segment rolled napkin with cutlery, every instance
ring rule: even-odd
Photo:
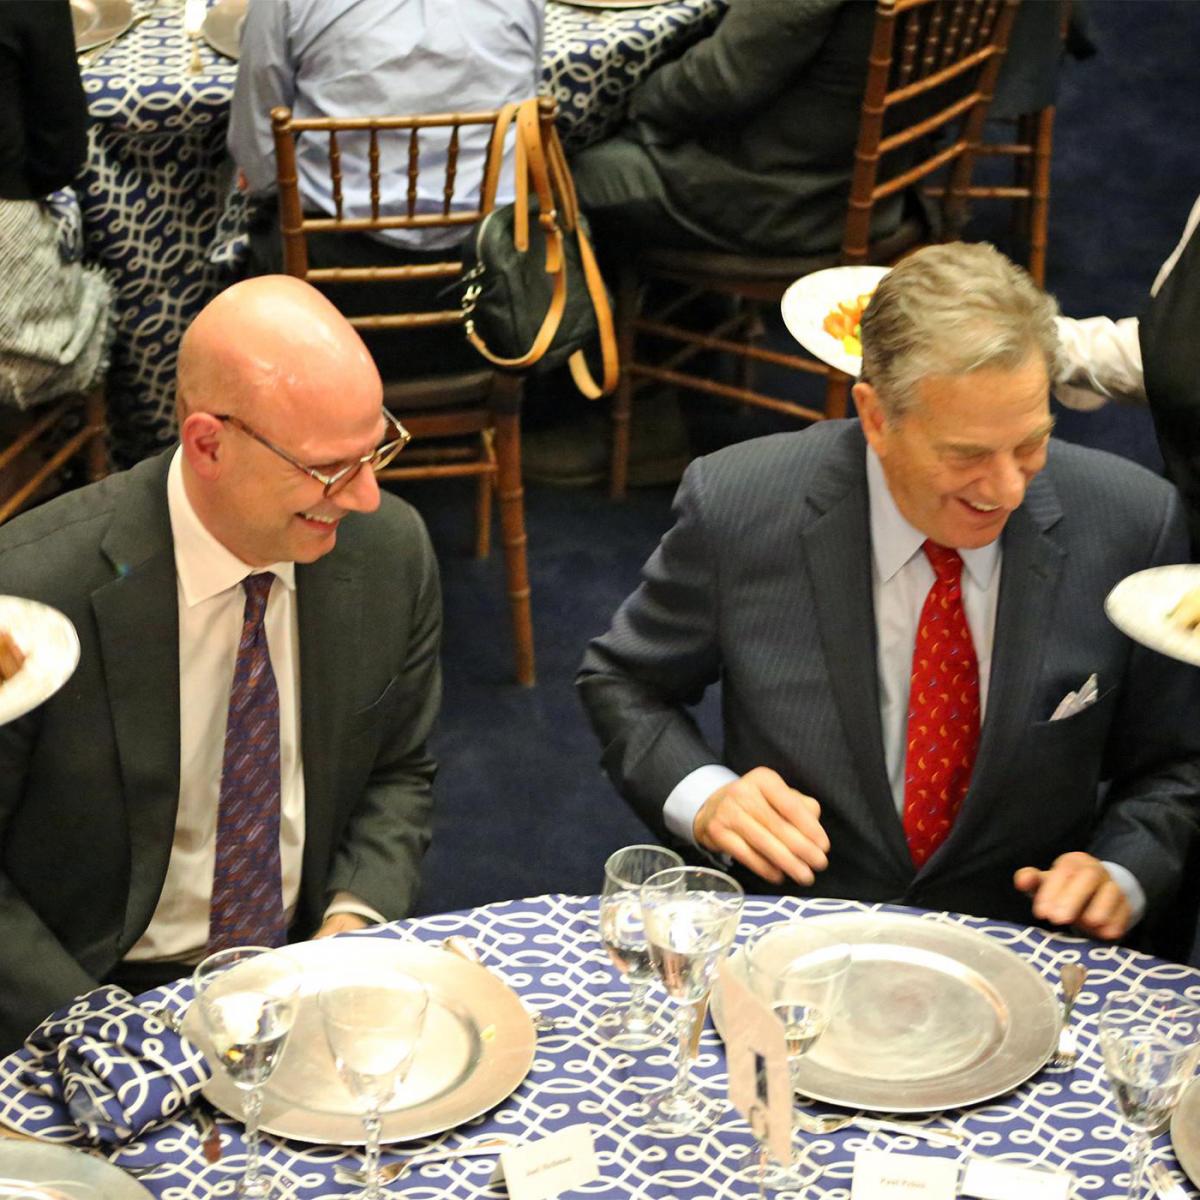
[[[111,985],[93,990],[51,1015],[31,1034],[19,1054],[27,1059],[19,1074],[19,1082],[61,1109],[62,1124],[74,1123],[85,1141],[104,1146],[120,1145],[158,1123],[171,1119],[187,1106],[211,1076],[211,1070],[198,1048],[171,1028],[158,1015],[138,1006],[127,991]]]

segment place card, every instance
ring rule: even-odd
[[[586,1123],[565,1128],[536,1141],[527,1142],[501,1152],[498,1174],[502,1173],[511,1200],[547,1200],[569,1190],[581,1187],[599,1176],[599,1171],[591,1128]]]
[[[958,1159],[863,1149],[855,1155],[851,1189],[851,1200],[956,1200],[959,1165]]]
[[[961,1194],[985,1200],[1067,1200],[1072,1190],[1073,1177],[1069,1172],[1023,1166],[980,1156],[968,1157],[961,1187]]]
[[[790,1080],[785,1035],[781,1022],[746,985],[728,958],[719,963],[721,1013],[729,1080],[729,1098],[736,1110],[746,1119],[759,1142],[767,1147],[776,1162],[787,1166],[791,1161],[793,1091]]]

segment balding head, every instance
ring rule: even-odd
[[[177,409],[184,452],[184,479],[189,498],[205,526],[230,550],[252,566],[287,559],[307,561],[333,548],[337,520],[349,510],[376,508],[379,494],[373,480],[360,480],[335,497],[324,497],[321,486],[254,438],[255,433],[301,464],[321,469],[355,460],[373,449],[382,434],[382,387],[376,366],[359,336],[337,309],[310,285],[286,275],[250,279],[221,292],[195,319],[181,344],[177,380]]]

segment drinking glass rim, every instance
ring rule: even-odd
[[[648,878],[665,870],[686,866],[682,856],[675,851],[658,844],[638,843],[619,848],[611,853],[606,860],[604,866],[605,880],[611,877],[622,886],[623,890],[636,892],[645,881],[633,881],[615,871],[610,871],[610,864],[620,855],[633,851],[647,851],[670,856],[676,860],[672,868],[662,868],[657,872],[652,873]]]
[[[669,893],[671,881],[665,877],[688,875],[711,877],[731,886],[720,889],[713,889],[710,894],[740,901],[745,900],[745,891],[741,884],[729,874],[716,868],[685,865],[667,868],[653,875],[642,884],[639,891],[643,897],[652,892]],[[702,891],[698,888],[687,891]]]

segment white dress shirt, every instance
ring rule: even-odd
[[[881,728],[888,779],[898,815],[903,816],[909,694],[913,653],[920,614],[936,575],[922,548],[927,536],[912,526],[901,513],[889,489],[878,456],[868,446],[866,467],[872,559],[872,596],[875,621]],[[1000,538],[981,548],[960,550],[964,566],[961,585],[964,610],[976,654],[979,680],[981,728],[985,718],[1002,563]],[[710,764],[692,771],[671,792],[662,810],[666,826],[674,835],[695,845],[693,826],[697,813],[714,791],[739,777],[724,765]],[[1144,910],[1144,893],[1131,872],[1116,864],[1104,864],[1129,899],[1137,920]]]
[[[1121,402],[1146,403],[1146,397],[1137,318],[1124,318],[1114,321],[1106,317],[1076,319],[1060,317],[1056,321],[1064,362],[1054,386],[1055,397],[1066,407],[1084,411],[1096,409],[1111,399]],[[1156,296],[1171,272],[1200,221],[1200,201],[1198,197],[1190,213],[1181,239],[1158,273],[1151,288],[1150,297]]]
[[[148,928],[126,956],[127,960],[200,961],[207,941],[226,722],[236,656],[244,619],[245,594],[241,580],[256,572],[224,547],[203,525],[187,497],[183,479],[181,452],[177,450],[168,472],[167,497],[176,563],[179,624],[180,738],[180,789],[175,831],[162,892]],[[283,904],[287,921],[294,915],[299,889],[304,837],[305,799],[300,740],[299,657],[294,563],[282,562],[260,569],[275,574],[264,619],[279,699],[281,805],[280,849]],[[353,911],[377,921],[380,917],[347,894],[338,894],[328,911]]]

